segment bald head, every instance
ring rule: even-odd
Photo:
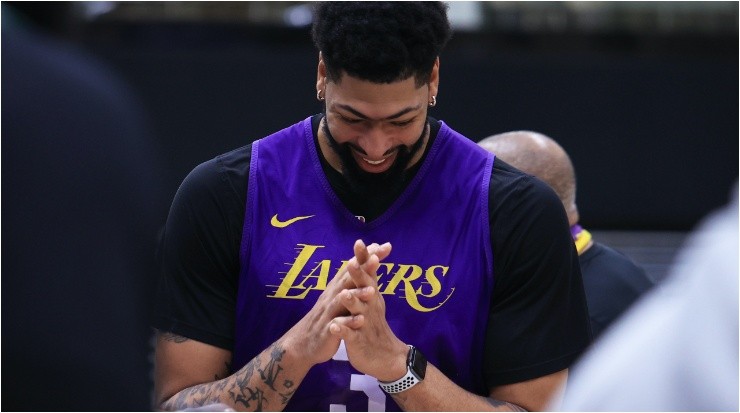
[[[577,223],[579,218],[575,200],[576,194],[576,182],[574,170],[570,159],[562,147],[549,137],[539,133],[528,131],[513,131],[488,137],[477,143],[482,147],[493,153],[499,158],[526,173],[536,176],[553,188],[561,200],[567,213],[570,225]]]

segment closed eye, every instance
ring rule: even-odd
[[[410,124],[415,120],[413,119],[409,119],[411,120],[401,121],[394,121],[390,123],[394,126],[401,127],[402,127],[406,126]]]
[[[340,120],[345,123],[350,124],[355,124],[359,123],[363,121],[362,119],[350,118],[348,118],[342,115],[339,115]]]

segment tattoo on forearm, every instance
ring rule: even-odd
[[[258,369],[261,377],[264,383],[268,385],[272,390],[277,391],[274,386],[275,381],[282,368],[278,363],[282,360],[282,357],[285,352],[286,351],[277,346],[273,346],[270,356],[270,360],[267,364],[264,369]]]
[[[257,403],[255,411],[262,411],[263,397],[264,393],[258,388],[252,388],[248,385],[254,373],[257,360],[257,358],[255,358],[246,365],[239,374],[237,374],[231,387],[228,392],[232,402],[235,404],[241,404],[245,406],[245,408],[251,408],[253,400]]]
[[[269,404],[269,399],[266,399],[264,391],[258,387],[250,388],[247,384],[251,379],[256,369],[263,383],[280,396],[280,402],[283,406],[287,404],[296,389],[293,389],[294,383],[288,379],[283,380],[283,386],[288,390],[284,394],[274,387],[283,368],[279,363],[281,361],[285,351],[279,343],[275,343],[269,348],[270,358],[264,366],[260,368],[255,365],[256,358],[245,367],[244,379],[238,383],[238,391],[228,391],[234,403],[241,403],[247,408],[251,408],[252,402],[256,402],[256,410],[261,411],[264,404]]]
[[[280,343],[276,342],[265,353],[269,354],[269,360],[263,363],[264,357],[259,356],[249,362],[237,373],[220,380],[217,373],[215,382],[194,386],[180,392],[174,399],[164,403],[162,407],[166,410],[180,410],[190,407],[198,407],[214,403],[225,402],[236,406],[241,405],[248,410],[262,411],[273,399],[284,407],[293,395],[297,386],[288,378],[284,378],[284,368],[279,364],[285,352]],[[255,376],[255,372],[259,372],[259,378],[266,387],[251,383]],[[276,387],[280,382],[285,391],[281,392]],[[231,365],[227,363],[226,368],[227,373],[231,371]]]
[[[296,389],[293,388],[294,383],[290,380],[285,380],[283,384],[284,387],[289,391],[285,393],[279,393],[282,399],[281,398],[281,403],[285,406],[293,395]]]
[[[177,410],[181,410],[188,407],[201,407],[205,405],[216,403],[219,401],[218,393],[212,390],[220,383],[218,382],[214,382],[192,387],[184,390],[180,392],[175,400],[171,400],[167,402],[162,406],[164,410],[168,410],[172,411]]]
[[[515,404],[499,400],[488,398],[486,398],[489,404],[495,408],[507,408],[512,410],[510,411],[522,412],[526,412],[527,410]]]
[[[163,340],[177,343],[181,343],[190,340],[186,337],[185,337],[169,332],[161,332],[160,334]]]
[[[252,406],[252,401],[257,402],[254,411],[263,411],[263,403],[268,403],[264,396],[264,392],[260,389],[256,387],[252,388],[245,386],[239,389],[238,393],[229,389],[229,393],[234,403],[243,405],[249,410]]]

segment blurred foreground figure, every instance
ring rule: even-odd
[[[539,133],[528,131],[514,131],[491,136],[482,140],[478,144],[498,157],[521,171],[533,175],[542,180],[554,189],[564,206],[578,254],[594,340],[645,292],[654,285],[645,271],[625,255],[601,243],[596,242],[588,231],[579,225],[580,216],[576,202],[576,176],[571,160],[563,148],[551,138]]]
[[[673,271],[661,286],[644,297],[588,352],[575,368],[565,394],[562,406],[563,411],[738,411],[738,195],[736,186],[732,202],[722,210],[710,216],[688,240]]]
[[[153,286],[156,200],[160,196],[151,148],[141,117],[125,88],[107,70],[88,57],[55,40],[18,26],[11,9],[3,5],[2,13],[2,347],[2,408],[9,411],[138,411],[150,409],[151,377],[149,356],[148,293]]]

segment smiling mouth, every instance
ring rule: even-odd
[[[356,156],[356,158],[361,159],[365,162],[370,165],[377,166],[383,164],[397,152],[397,148],[384,155],[381,159],[377,160],[373,160],[366,157],[363,155],[367,155],[363,151],[353,147],[352,149]]]
[[[387,157],[380,160],[375,161],[362,157],[363,160],[368,163],[372,165],[377,165],[381,164],[387,160],[389,158]]]

